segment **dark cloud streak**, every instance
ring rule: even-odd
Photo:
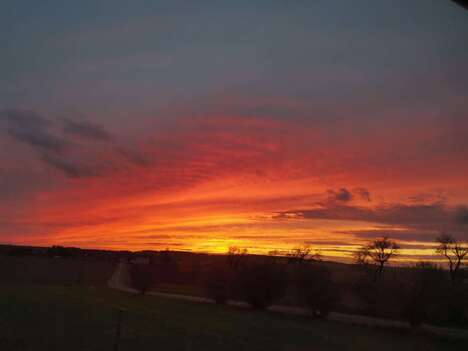
[[[150,163],[145,157],[135,150],[121,147],[114,140],[111,134],[103,127],[88,121],[76,121],[67,118],[62,120],[62,126],[54,120],[46,118],[32,111],[12,109],[10,110],[0,111],[0,125],[5,127],[6,134],[16,141],[29,146],[38,154],[38,159],[59,172],[70,178],[80,178],[100,176],[107,171],[114,171],[124,166],[116,164],[119,157],[124,159],[129,163],[136,166],[146,166]],[[96,157],[98,153],[108,153],[109,159],[104,162]],[[93,145],[93,142],[103,142],[106,144]]]
[[[77,162],[72,162],[58,156],[49,153],[45,153],[41,156],[41,160],[50,166],[60,171],[70,178],[81,178],[97,176],[98,174],[96,171],[81,164]]]
[[[348,202],[352,200],[353,199],[353,195],[349,190],[345,188],[342,188],[337,191],[333,190],[328,190],[329,198],[329,200],[333,201],[344,202]]]
[[[354,189],[354,193],[355,193],[362,199],[367,201],[371,201],[371,197],[370,193],[367,189],[363,188],[356,188],[358,189]]]
[[[49,151],[59,153],[63,151],[67,145],[66,141],[63,140],[43,131],[9,129],[8,132],[9,135],[18,141],[25,143],[34,148],[40,149],[43,151]]]
[[[67,118],[63,120],[63,132],[69,135],[74,136],[85,139],[99,141],[104,141],[108,142],[112,140],[111,134],[101,126],[88,121],[75,121],[71,119]]]
[[[8,135],[19,142],[24,143],[41,152],[50,152],[59,153],[64,151],[69,146],[69,142],[62,138],[50,133],[49,128],[52,123],[48,120],[37,114],[35,112],[23,110],[8,110],[0,113],[0,115],[6,124],[6,130]]]
[[[468,234],[460,230],[460,225],[468,224],[468,211],[465,207],[453,208],[440,203],[420,205],[416,204],[412,205],[404,204],[395,204],[379,206],[375,208],[371,208],[333,203],[323,204],[317,202],[317,207],[313,208],[280,212],[276,217],[278,219],[288,219],[292,218],[311,219],[328,219],[337,220],[360,221],[378,223],[386,225],[394,225],[402,227],[423,230],[431,230],[435,231],[448,230],[460,232],[462,236]]]
[[[456,214],[456,218],[457,222],[463,225],[468,225],[468,208],[463,206],[461,206],[457,209]]]

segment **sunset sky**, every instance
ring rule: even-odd
[[[435,238],[441,230],[468,241],[468,11],[447,0],[190,1],[7,0],[0,2],[0,243],[120,249],[170,249],[215,252],[224,252],[232,245],[248,248],[251,253],[285,249],[310,244],[328,258],[342,260],[369,238],[386,235],[401,242],[401,260],[432,258]]]

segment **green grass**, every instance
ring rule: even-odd
[[[145,296],[128,295],[104,288],[10,285],[0,287],[0,350],[112,350],[114,339],[117,308],[124,309],[120,350],[296,350],[459,350],[464,349],[465,341],[448,340],[425,334],[417,334],[407,331],[382,329],[347,325],[328,321],[313,320],[303,317],[288,316],[267,312],[243,310],[222,306],[202,304]]]
[[[5,284],[26,284],[49,285],[73,285],[77,284],[89,286],[105,286],[108,280],[115,268],[115,263],[85,258],[60,258],[38,257],[20,257],[0,255],[0,285]]]
[[[152,290],[157,292],[166,293],[185,295],[201,297],[206,297],[203,291],[199,285],[181,284],[156,284]]]

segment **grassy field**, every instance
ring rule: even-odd
[[[115,268],[115,263],[100,260],[96,260],[84,258],[65,258],[33,257],[20,257],[0,255],[0,286],[4,284],[12,284],[16,285],[23,284],[46,285],[76,285],[76,284],[88,286],[106,286],[108,280]]]
[[[222,306],[200,304],[154,297],[129,295],[103,288],[51,286],[3,285],[0,290],[0,350],[113,350],[117,308],[123,308],[122,331],[119,350],[341,350],[463,350],[467,341],[446,340],[425,334],[416,334],[410,331],[392,330],[346,325],[328,321],[314,320],[303,317],[288,316],[267,312],[243,310]]]

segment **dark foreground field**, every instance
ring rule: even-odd
[[[230,307],[171,300],[150,296],[129,295],[104,288],[13,285],[7,285],[0,288],[0,350],[113,350],[118,308],[124,309],[119,350],[341,350],[465,350],[467,340],[451,340],[414,332],[346,325],[328,321],[282,315],[276,313],[236,309]]]

